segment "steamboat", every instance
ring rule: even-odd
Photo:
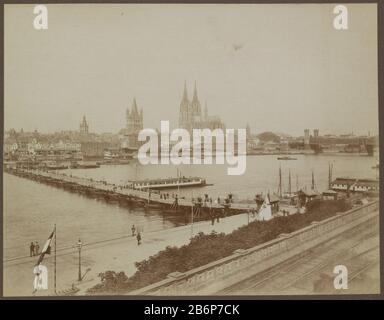
[[[133,181],[127,186],[130,188],[142,190],[145,189],[152,189],[156,190],[161,189],[171,189],[175,188],[196,187],[200,187],[207,186],[206,180],[202,178],[198,177],[181,177],[177,178],[156,179],[137,181]]]

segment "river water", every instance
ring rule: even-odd
[[[79,238],[88,243],[129,235],[132,224],[143,228],[145,232],[170,228],[184,223],[183,219],[153,211],[136,208],[130,208],[68,192],[57,188],[4,173],[4,218],[3,222],[4,234],[4,260],[29,254],[29,242],[38,241],[41,248],[55,225],[57,225],[57,247],[74,246]],[[212,187],[180,189],[180,194],[195,197],[206,193],[213,198],[218,196],[223,197],[230,192],[240,199],[252,199],[256,193],[276,192],[278,188],[279,174],[279,166],[281,166],[283,191],[288,189],[288,175],[290,169],[292,192],[298,188],[310,188],[313,169],[316,189],[320,192],[328,188],[328,164],[333,163],[333,178],[342,176],[376,178],[378,173],[371,167],[376,163],[372,156],[338,155],[294,155],[298,160],[279,161],[275,155],[255,156],[247,156],[247,170],[243,176],[227,176],[227,165],[181,165],[177,167],[183,176],[203,176]],[[69,169],[64,171],[70,174],[119,184],[138,179],[173,177],[177,176],[176,165],[152,165],[142,166],[135,161],[127,165],[110,165],[92,169]]]

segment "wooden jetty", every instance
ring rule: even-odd
[[[251,204],[232,203],[227,199],[223,200],[223,203],[212,203],[201,198],[194,199],[190,198],[166,197],[152,190],[147,191],[134,189],[128,186],[112,184],[107,182],[73,176],[62,173],[36,169],[25,169],[5,167],[4,171],[11,174],[39,182],[55,186],[71,192],[76,192],[91,197],[99,197],[103,198],[107,201],[123,203],[124,204],[160,210],[164,212],[181,213],[198,217],[205,216],[207,217],[232,215],[257,210],[257,204]]]

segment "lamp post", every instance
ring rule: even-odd
[[[191,240],[193,237],[193,226],[194,220],[193,222],[194,218],[194,203],[195,205],[194,200],[192,196],[191,216]]]
[[[79,239],[77,243],[77,247],[79,252],[79,262],[78,277],[78,281],[81,281],[82,280],[81,273],[81,249],[83,244],[80,239]]]

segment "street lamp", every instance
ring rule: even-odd
[[[193,228],[194,220],[193,222],[194,218],[194,207],[195,203],[193,198],[193,194],[192,193],[192,198],[191,213],[191,240],[193,237]]]
[[[78,281],[81,281],[82,280],[81,273],[81,249],[83,244],[80,239],[79,239],[77,243],[77,247],[79,252],[79,262],[78,277]]]

